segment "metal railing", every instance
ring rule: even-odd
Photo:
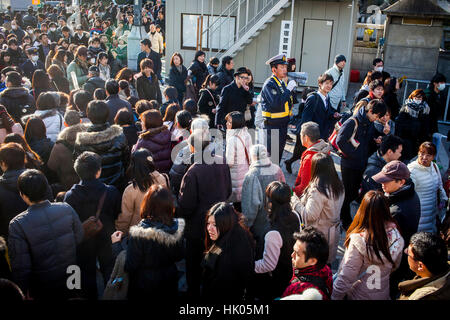
[[[259,0],[254,4],[262,8],[258,12],[256,7],[255,12],[249,19],[249,0],[235,0],[219,15],[214,17],[215,21],[209,25],[207,29],[202,32],[201,39],[206,35],[208,39],[219,38],[219,51],[226,51],[258,22],[273,6],[281,0]],[[228,25],[230,17],[236,17],[236,28],[235,33],[227,42],[223,43],[220,40],[222,27]],[[245,14],[245,23],[241,28],[240,24],[240,18],[242,14]],[[244,12],[241,12],[241,7],[245,2]],[[211,47],[212,43],[207,45]],[[218,36],[215,35],[218,31]],[[220,19],[222,18],[229,18],[227,19]]]
[[[403,105],[408,96],[412,93],[411,92],[417,89],[424,89],[429,85],[430,81],[414,79],[406,79],[404,80],[405,84],[403,90],[403,97],[401,105]],[[437,122],[445,124],[450,124],[450,120],[447,120],[448,110],[450,99],[450,83],[446,83],[445,85],[445,89],[440,93],[443,94],[447,93],[446,94],[445,112],[444,113],[443,120],[440,120]],[[409,86],[409,85],[411,82],[411,86]],[[413,85],[412,84],[415,83],[415,86]]]

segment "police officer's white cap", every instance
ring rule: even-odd
[[[280,54],[273,57],[266,61],[266,65],[275,66],[279,64],[288,65],[287,59],[285,54]]]

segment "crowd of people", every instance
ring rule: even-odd
[[[164,7],[159,0],[143,4],[142,21],[149,36],[142,40],[137,66],[127,66],[127,37],[134,20],[132,5],[82,4],[80,25],[66,24],[69,17],[63,2],[57,7],[46,5],[23,16],[9,12],[0,14],[0,171],[0,292],[12,299],[99,299],[160,300],[189,299],[208,302],[293,300],[450,299],[448,184],[434,160],[438,151],[431,141],[442,106],[439,99],[447,79],[436,73],[426,90],[414,90],[402,106],[395,95],[402,82],[381,69],[384,61],[376,58],[352,104],[345,101],[344,70],[346,57],[337,55],[334,66],[318,78],[318,89],[298,88],[296,82],[288,79],[287,72],[296,70],[295,60],[280,55],[267,60],[272,73],[257,98],[252,71],[245,67],[235,68],[233,57],[211,58],[207,64],[205,52],[199,50],[187,68],[180,53],[164,53]],[[294,186],[288,185],[280,165],[290,126],[294,129],[295,147],[292,157],[283,161],[289,175],[294,161],[301,160]],[[337,263],[341,232],[345,232],[344,255],[334,275],[331,268]],[[187,292],[180,290],[180,263],[184,258]],[[163,80],[161,57],[170,58],[170,66]],[[340,177],[333,159],[340,156]],[[264,132],[265,141],[251,128]],[[356,202],[358,209],[353,217],[351,207]],[[298,104],[298,114],[292,115],[293,105]],[[73,286],[67,280],[74,271]]]

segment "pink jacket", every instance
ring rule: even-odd
[[[404,241],[398,230],[391,222],[386,228],[390,249],[390,253],[395,265],[391,265],[380,252],[382,259],[386,263],[382,264],[373,253],[371,262],[366,249],[366,232],[350,235],[350,243],[345,253],[335,280],[333,285],[332,300],[342,300],[346,295],[349,300],[389,300],[389,282],[390,274],[399,266],[402,256],[404,245]]]
[[[17,133],[21,135],[23,135],[23,131],[22,127],[19,123],[15,123],[12,127],[12,133]],[[6,136],[8,134],[4,128],[0,128],[0,144],[3,143]]]

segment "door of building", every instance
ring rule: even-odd
[[[333,20],[305,19],[304,24],[302,42],[301,66],[300,71],[308,73],[308,78],[307,85],[317,87],[317,79],[322,73],[328,69],[328,64],[330,57],[330,52],[332,36]]]

